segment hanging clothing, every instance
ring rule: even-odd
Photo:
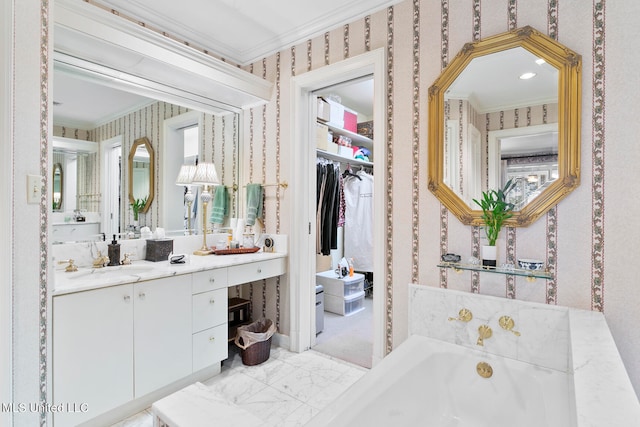
[[[345,176],[343,188],[345,203],[344,246],[344,255],[347,259],[352,258],[356,271],[373,272],[373,175],[360,170],[356,174],[360,178],[349,176]]]
[[[316,230],[317,234],[316,245],[317,253],[324,255],[330,255],[331,249],[337,249],[337,226],[339,217],[340,193],[340,182],[339,165],[329,162],[319,161],[317,164],[317,195]]]

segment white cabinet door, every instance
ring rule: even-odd
[[[87,412],[63,412],[54,414],[55,427],[74,426],[85,420],[92,418],[133,399],[133,328],[133,302],[132,297],[133,285],[122,285],[101,289],[53,297],[53,401],[57,404],[86,404]]]
[[[168,384],[191,374],[192,370],[191,275],[183,275],[134,284],[134,335],[135,397],[137,398]]]

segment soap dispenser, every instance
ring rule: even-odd
[[[116,236],[114,233],[112,242],[108,246],[108,254],[110,262],[109,262],[108,266],[116,266],[120,265],[120,244],[116,240]]]

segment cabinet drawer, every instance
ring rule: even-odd
[[[192,287],[193,294],[196,294],[222,288],[227,287],[227,268],[220,268],[211,270],[193,273],[193,289]]]
[[[192,299],[193,317],[193,333],[198,332],[227,322],[227,308],[228,292],[226,286],[225,288],[193,295]]]
[[[281,275],[285,273],[285,258],[279,258],[275,259],[262,261],[246,264],[233,266],[228,268],[228,282],[230,286],[251,282],[267,278]]]
[[[193,335],[193,371],[196,372],[202,369],[224,360],[228,357],[228,331],[226,323],[221,325],[202,331]]]

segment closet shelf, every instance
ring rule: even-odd
[[[365,136],[344,129],[339,127],[334,126],[330,123],[322,123],[327,125],[330,130],[334,132],[351,138],[353,145],[364,146],[371,150],[373,147],[373,140]]]
[[[344,163],[348,163],[351,165],[359,165],[369,167],[373,167],[373,162],[365,161],[357,159],[347,157],[343,156],[323,150],[317,148],[317,154],[327,159],[337,161]]]

